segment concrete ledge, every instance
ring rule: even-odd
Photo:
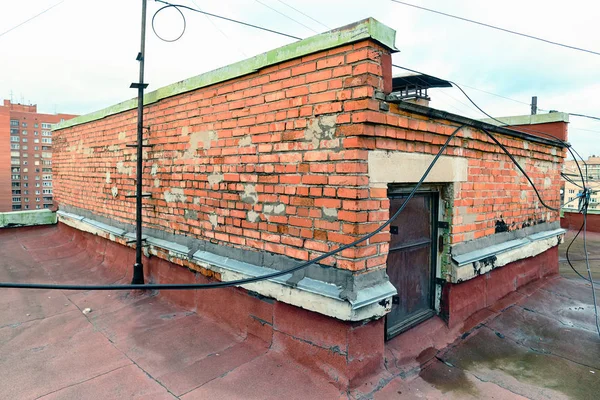
[[[32,226],[53,224],[57,223],[57,218],[56,213],[48,209],[41,209],[43,210],[20,211],[6,212],[0,213],[0,228],[7,227]]]
[[[541,114],[498,117],[496,120],[487,118],[488,119],[482,119],[481,121],[497,126],[501,126],[500,121],[506,125],[523,125],[538,124],[560,122],[569,123],[569,114],[561,112],[552,112],[554,113]]]
[[[303,276],[296,285],[288,283],[291,273],[280,277],[240,286],[266,297],[345,321],[358,321],[382,317],[391,310],[391,297],[397,293],[396,289],[389,281],[379,282],[371,286],[358,289],[354,299],[345,299],[343,295],[343,287]],[[144,235],[148,246],[143,249],[146,256],[168,254],[168,261],[183,260],[219,274],[222,281],[227,281],[260,276],[279,271],[277,270],[256,265],[206,251],[194,251],[187,246],[165,240]],[[133,233],[76,214],[58,211],[58,220],[63,223],[76,229],[91,233],[122,244],[135,237]]]
[[[529,236],[504,242],[499,244],[493,245],[486,248],[458,255],[452,255],[453,264],[451,270],[450,283],[457,283],[472,279],[480,275],[518,260],[538,255],[553,247],[561,243],[563,236],[566,231],[562,228],[553,230],[534,233]]]
[[[371,39],[392,50],[397,51],[395,47],[395,31],[387,26],[372,18],[367,19],[295,42],[242,61],[175,83],[148,93],[144,96],[144,105],[148,105],[169,97],[243,76],[257,71],[263,68],[314,53],[367,39]],[[133,109],[137,106],[137,97],[117,104],[92,113],[68,120],[54,126],[52,130],[59,130],[101,119],[116,114]]]
[[[373,186],[382,185],[386,188],[388,183],[415,183],[419,181],[423,173],[430,164],[434,157],[433,155],[392,151],[369,151],[368,160],[369,181]],[[424,182],[427,183],[434,182],[438,183],[445,182],[460,182],[467,181],[468,159],[460,157],[441,156],[438,161],[434,166]],[[403,167],[398,168],[399,164]]]

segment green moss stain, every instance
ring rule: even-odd
[[[471,381],[463,370],[438,362],[420,371],[419,376],[444,394],[450,392],[460,395],[463,397],[468,395],[477,398],[483,397],[482,395],[475,385]]]

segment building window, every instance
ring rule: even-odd
[[[36,202],[40,202],[41,199],[38,197],[36,197]]]
[[[37,153],[35,153],[34,156],[35,158],[39,158],[39,154]]]
[[[15,195],[19,195],[21,194],[21,190],[12,190],[12,194]]]
[[[22,127],[27,127],[27,123],[25,122],[23,122],[22,125]]]
[[[39,146],[34,146],[34,151],[38,151],[39,150]]]
[[[18,127],[19,125],[19,121],[17,120],[11,120],[10,122],[10,126],[14,126]]]
[[[35,138],[34,141],[34,143],[39,143],[39,139]]]
[[[36,182],[35,187],[40,187],[40,184]]]
[[[50,138],[42,138],[42,143],[46,143],[48,144],[52,143],[52,139]]]
[[[12,141],[10,142],[19,142],[19,137],[17,136],[11,136],[10,140]]]
[[[12,180],[20,180],[20,175],[14,174],[12,175],[11,176]]]
[[[28,146],[27,145],[23,145],[22,149],[24,150],[28,150]]]
[[[10,134],[13,135],[19,135],[19,131],[20,130],[16,129],[12,128],[14,129],[10,129]]]
[[[22,163],[22,165],[28,165],[28,161],[24,160]]]
[[[28,195],[28,190],[24,190],[23,193],[24,195]]]
[[[21,205],[20,204],[18,205],[14,204],[13,206],[12,204],[12,209],[15,210],[19,210],[21,209]]]
[[[42,192],[44,194],[51,194],[53,193],[52,190],[53,189],[43,189]]]
[[[29,205],[25,205],[24,207],[25,209],[29,209]]]
[[[21,186],[20,182],[12,182],[11,185],[13,187],[19,187]]]
[[[51,150],[51,147],[49,146],[42,146],[42,150],[47,150],[45,151],[50,150]]]
[[[24,200],[25,202],[29,202],[29,198],[27,197],[25,197]]]
[[[26,138],[22,138],[22,142],[24,143],[28,142],[28,139]]]
[[[28,180],[28,175],[24,175],[23,178],[23,180]]]
[[[35,176],[35,180],[37,181],[41,179],[40,178],[39,176]]]
[[[38,136],[38,131],[34,131],[34,136]]]
[[[42,179],[45,180],[51,180],[52,178],[52,176],[50,175],[43,175]]]
[[[42,136],[51,136],[51,131],[42,131]]]
[[[51,207],[51,204],[44,204],[44,208],[46,209]]]
[[[47,182],[43,182],[43,186],[46,187],[52,187],[52,182],[46,181]],[[40,184],[35,184],[38,185]]]
[[[27,188],[28,187],[28,183],[23,183],[23,187]]]
[[[38,123],[34,123],[34,128],[38,128]]]
[[[11,150],[19,150],[20,146],[17,142],[16,144],[11,144]]]
[[[40,209],[40,205],[36,205],[36,209]]]
[[[575,190],[573,189],[569,189],[569,194],[574,194],[575,192]]]
[[[28,153],[23,153],[20,155],[24,158],[27,158],[28,157]]]
[[[28,135],[28,132],[26,131],[22,131],[22,135]]]
[[[11,165],[18,165],[20,164],[20,160],[18,159],[11,159]]]
[[[52,165],[52,161],[50,160],[44,160],[42,161],[43,165]]]
[[[13,197],[12,200],[12,202],[19,202],[21,201],[21,197]]]
[[[51,124],[47,123],[42,123],[42,129],[51,129]]]

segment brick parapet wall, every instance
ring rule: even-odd
[[[242,77],[161,100],[145,107],[145,120],[151,131],[145,135],[150,146],[145,153],[144,191],[152,193],[152,198],[144,202],[155,207],[143,210],[145,226],[181,235],[193,236],[225,245],[274,252],[306,261],[372,231],[389,217],[388,189],[370,186],[368,164],[369,150],[403,151],[435,154],[454,129],[455,123],[405,113],[392,104],[389,111],[383,111],[375,93],[391,90],[391,60],[389,50],[368,39],[275,65]],[[124,146],[135,142],[136,114],[134,110],[57,131],[54,140],[55,197],[58,203],[81,208],[130,224],[134,221],[135,200],[123,198],[134,193],[135,149]],[[514,228],[533,221],[558,219],[558,215],[543,213],[530,187],[495,145],[474,129],[468,128],[449,147],[445,154],[469,158],[468,182],[454,184],[454,201],[452,205],[452,243],[494,234],[496,221],[501,219]],[[501,141],[520,159],[550,204],[557,204],[559,174],[563,153],[560,149],[498,135]],[[362,244],[325,260],[325,264],[356,271],[385,268],[390,234],[384,231]]]

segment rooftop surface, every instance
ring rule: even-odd
[[[330,382],[286,358],[276,349],[253,337],[241,337],[214,321],[166,302],[154,293],[48,291],[2,289],[0,299],[0,398],[13,399],[238,399],[334,399],[357,398],[394,399],[430,398],[468,399],[473,398],[594,399],[600,391],[600,341],[595,331],[590,287],[585,281],[554,277],[524,287],[474,316],[463,331],[448,331],[441,320],[434,318],[387,343],[385,368],[383,372],[350,393],[342,393]],[[109,261],[91,255],[72,245],[71,238],[60,233],[56,226],[0,229],[0,281],[80,283],[126,283],[111,271]],[[588,235],[592,257],[600,257],[600,235]],[[580,250],[573,248],[574,257],[581,258]]]

